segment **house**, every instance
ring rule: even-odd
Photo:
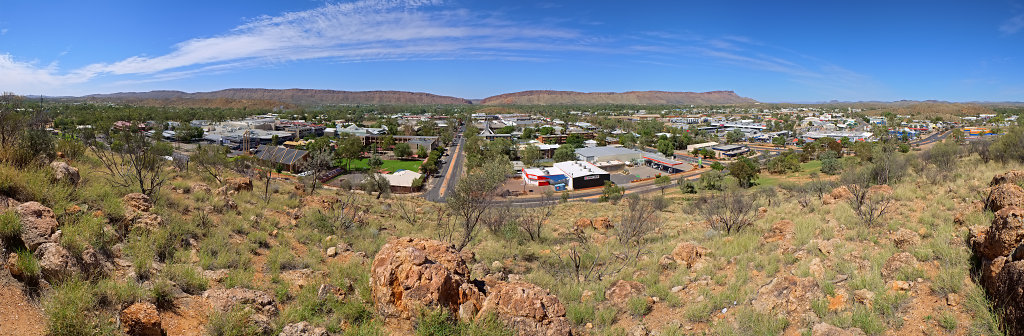
[[[589,147],[579,148],[575,150],[576,155],[578,160],[585,161],[590,163],[614,161],[629,162],[638,161],[643,157],[644,153],[640,151],[623,147],[607,146],[600,146],[596,147]]]
[[[308,155],[308,151],[278,146],[274,146],[260,145],[257,149],[255,157],[267,166],[274,167],[280,167],[284,170],[292,172],[296,172],[301,169],[300,165],[304,162]]]
[[[393,173],[383,175],[383,177],[389,181],[391,191],[395,193],[408,193],[417,192],[423,186],[420,182],[418,186],[416,181],[422,178],[423,174],[408,170],[400,170]]]

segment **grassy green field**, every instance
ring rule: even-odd
[[[414,171],[418,172],[423,161],[417,161],[413,160],[409,161],[395,160],[383,160],[382,169],[390,172],[394,172],[402,169]],[[352,170],[365,170],[369,169],[368,163],[368,157],[357,161],[352,161],[350,168]]]

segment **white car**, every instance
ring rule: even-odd
[[[301,173],[296,174],[296,176],[301,177],[303,177],[311,175],[314,172],[310,171],[306,171]]]

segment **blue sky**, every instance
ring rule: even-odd
[[[26,94],[66,95],[167,89],[194,92],[237,87],[306,88],[345,90],[409,90],[475,99],[520,90],[628,91],[633,90],[696,91],[735,90],[738,94],[767,102],[808,102],[834,100],[865,100],[934,99],[956,101],[1024,101],[1024,1],[687,1],[517,1],[367,0],[343,2],[295,1],[120,1],[50,1],[4,0],[0,14],[0,90]]]

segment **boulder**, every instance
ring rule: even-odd
[[[8,209],[13,209],[19,206],[21,203],[13,199],[3,195],[0,195],[0,212],[4,211]]]
[[[814,325],[811,331],[811,336],[861,336],[866,335],[861,329],[852,327],[847,329],[843,329],[823,322],[821,322]]]
[[[64,183],[72,185],[77,185],[80,180],[79,170],[77,168],[73,167],[62,161],[55,161],[50,164],[53,174],[54,180],[60,183]]]
[[[891,186],[885,185],[872,185],[868,190],[868,195],[874,195],[878,194],[885,195],[887,196],[892,194],[894,191]]]
[[[483,304],[482,308],[477,315],[478,319],[493,314],[508,327],[514,330],[520,335],[571,335],[570,324],[565,316],[566,310],[556,296],[550,294],[549,291],[531,283],[519,282],[502,282],[493,287]]]
[[[971,241],[981,242],[976,247],[976,253],[987,259],[992,259],[999,256],[1007,256],[1019,245],[1024,241],[1024,209],[1014,206],[1006,208],[997,211],[991,225],[984,233],[976,232]]]
[[[454,316],[464,303],[471,302],[479,307],[483,301],[483,295],[478,287],[469,281],[470,271],[463,259],[453,246],[439,241],[426,239],[405,237],[393,239],[382,247],[372,262],[370,277],[370,287],[374,304],[378,312],[385,317],[410,318],[416,314],[420,307],[438,307],[449,310]]]
[[[1005,208],[1012,207],[1024,207],[1024,188],[1018,185],[1012,184],[1001,184],[991,188],[988,196],[985,201],[985,208],[994,212],[997,212]]]
[[[58,225],[53,210],[37,202],[28,202],[19,205],[15,210],[20,217],[20,222],[22,227],[20,236],[25,245],[30,251],[34,251],[42,244],[55,242],[51,238],[55,231]]]
[[[226,180],[225,182],[229,189],[236,192],[241,191],[253,191],[253,185],[251,179],[246,177],[241,177],[239,178],[231,178]]]
[[[129,212],[133,210],[140,212],[148,212],[152,209],[152,204],[150,199],[147,195],[140,193],[130,193],[123,197],[122,201],[125,207]]]
[[[1012,170],[1002,174],[994,176],[991,182],[990,181],[990,186],[996,186],[1002,184],[1018,184],[1024,180],[1024,171],[1016,170]]]
[[[610,301],[617,304],[624,304],[632,297],[643,295],[647,288],[641,283],[634,281],[617,280],[605,293],[605,298]]]
[[[789,220],[781,220],[774,223],[770,231],[765,234],[763,238],[767,242],[771,242],[787,240],[793,237],[794,233],[794,228],[795,224]]]
[[[791,276],[781,276],[773,279],[767,284],[758,289],[757,293],[751,303],[753,308],[763,313],[768,313],[773,312],[791,316],[795,316],[798,313],[809,309],[812,302],[823,297],[815,279],[810,277],[802,278]]]
[[[916,232],[909,230],[905,228],[900,229],[894,233],[891,239],[894,245],[900,249],[904,249],[910,247],[915,246],[920,243],[920,235]]]
[[[706,255],[709,253],[709,250],[693,242],[681,242],[676,245],[671,254],[671,256],[676,262],[684,265],[689,268],[692,267]]]
[[[841,186],[833,189],[828,195],[835,201],[842,201],[853,197],[853,196],[849,189],[845,186]]]
[[[190,186],[190,191],[193,193],[203,192],[207,193],[211,193],[211,189],[208,184],[202,183],[195,183]]]
[[[588,228],[593,227],[593,225],[592,221],[588,218],[580,218],[575,221],[574,226],[574,230],[582,231],[583,230]]]
[[[327,336],[328,334],[325,328],[321,327],[316,327],[307,322],[303,321],[303,322],[294,323],[286,325],[278,336]]]
[[[602,232],[614,228],[614,225],[610,221],[608,217],[598,217],[593,219],[593,224],[594,228]]]
[[[250,306],[258,312],[268,315],[275,315],[277,310],[273,296],[265,292],[243,288],[233,288],[229,289],[212,289],[205,291],[202,295],[211,305],[214,308],[221,311],[230,311],[232,308],[244,305]]]
[[[58,279],[63,279],[81,273],[81,269],[76,259],[68,250],[56,243],[46,243],[39,246],[33,255],[38,259],[41,272],[44,278],[49,280]]]
[[[867,289],[860,289],[853,292],[855,302],[863,304],[869,307],[871,306],[875,297],[875,293]]]
[[[917,268],[918,262],[916,258],[909,253],[903,252],[895,254],[886,260],[886,261],[881,272],[885,279],[892,279],[898,276],[901,270]]]
[[[1007,262],[1001,269],[996,277],[990,293],[995,294],[990,296],[994,301],[995,306],[1001,308],[1003,321],[1007,324],[1011,334],[1024,331],[1024,287],[1020,284],[1024,283],[1024,261],[1016,261],[1012,262]]]
[[[152,303],[146,302],[139,302],[132,305],[120,312],[120,321],[122,325],[122,329],[127,335],[134,336],[161,336],[165,334],[162,328],[159,314],[156,308]]]

